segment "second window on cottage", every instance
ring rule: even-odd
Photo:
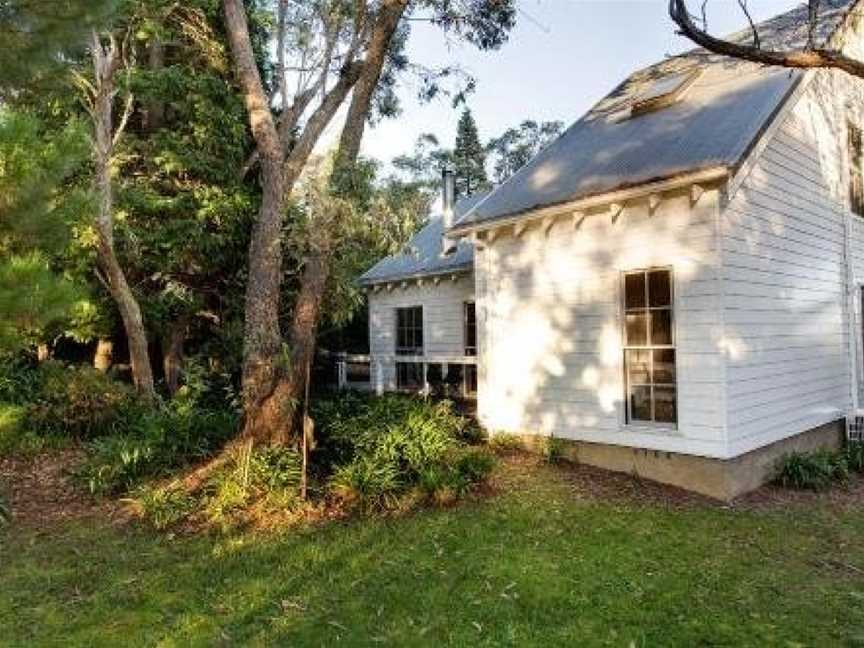
[[[477,356],[477,339],[476,316],[476,307],[474,302],[464,302],[464,355],[469,356]]]
[[[396,354],[401,355],[423,355],[423,306],[396,308]]]
[[[624,308],[625,312],[624,349],[624,362],[626,393],[626,413],[628,422],[652,422],[668,424],[677,422],[676,359],[673,331],[673,303],[671,270],[666,269],[650,269],[642,271],[629,272],[624,275]]]

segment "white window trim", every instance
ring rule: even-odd
[[[622,383],[622,406],[619,411],[619,431],[631,433],[642,433],[664,435],[675,435],[680,433],[680,419],[679,350],[678,343],[679,337],[677,307],[678,283],[677,275],[673,265],[658,265],[619,270],[619,293],[618,306],[621,341],[620,368]],[[626,344],[626,297],[625,282],[627,274],[652,271],[653,270],[667,270],[670,274],[670,299],[672,318],[672,348],[675,352],[675,403],[676,423],[635,420],[630,420],[629,409],[629,389],[625,356],[628,348]]]

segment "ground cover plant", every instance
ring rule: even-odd
[[[775,490],[731,509],[622,476],[517,457],[502,460],[495,477],[496,496],[477,499],[459,507],[425,510],[410,516],[364,517],[280,533],[174,536],[89,518],[65,522],[49,531],[13,525],[0,536],[0,623],[3,646],[280,645],[544,646],[549,645],[625,646],[856,646],[864,633],[863,549],[859,539],[864,531],[864,486],[853,476],[850,489],[821,495]]]
[[[851,441],[840,450],[820,449],[814,451],[796,452],[789,453],[778,462],[776,483],[788,488],[813,490],[817,491],[826,490],[837,484],[847,483],[851,472],[864,474],[864,443]]]

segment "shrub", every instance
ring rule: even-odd
[[[69,367],[54,361],[44,363],[39,369],[40,376],[38,393],[27,407],[26,421],[28,428],[39,434],[88,439],[124,431],[145,409],[130,386],[114,380],[107,375],[89,367]]]
[[[291,508],[298,500],[302,466],[302,458],[295,449],[268,447],[250,451],[242,450],[236,451],[228,465],[211,477],[202,504],[207,517],[210,522],[226,525],[233,521],[232,516],[235,511],[255,505],[262,510]]]
[[[847,465],[850,470],[857,473],[864,473],[864,442],[857,441],[851,441],[847,443],[844,453]]]
[[[565,444],[562,439],[552,436],[548,436],[543,439],[541,450],[542,455],[545,461],[551,464],[559,463],[564,458]]]
[[[195,509],[196,503],[194,499],[179,488],[165,487],[160,488],[144,487],[138,491],[136,501],[140,507],[143,516],[158,530],[163,530],[178,523],[184,519]]]
[[[470,449],[462,454],[455,463],[455,467],[465,484],[472,486],[480,484],[486,481],[493,471],[496,464],[496,460],[494,456],[487,451],[479,449]]]
[[[236,413],[229,411],[213,411],[190,405],[181,399],[163,407],[144,411],[133,421],[129,421],[124,432],[94,439],[88,443],[89,456],[77,473],[94,494],[115,493],[129,489],[144,478],[164,475],[177,467],[208,457],[235,433],[237,421]]]
[[[331,400],[317,403],[313,411],[319,426],[318,447],[313,455],[323,470],[333,472],[328,483],[333,493],[350,503],[356,503],[367,508],[391,508],[414,487],[437,502],[449,501],[465,492],[479,480],[485,479],[491,469],[489,453],[466,451],[465,439],[476,435],[468,421],[454,412],[451,404],[445,401],[435,402],[393,394],[377,398],[355,394],[347,394]]]
[[[8,356],[2,355],[0,359],[0,402],[21,405],[31,402],[38,396],[41,384],[41,377],[36,365],[17,356]]]
[[[784,487],[798,489],[817,490],[824,490],[828,488],[835,482],[843,482],[848,478],[849,468],[844,454],[828,450],[819,450],[811,452],[794,452],[781,459],[778,470],[777,482]]]
[[[490,447],[497,453],[505,455],[512,454],[523,449],[523,444],[521,438],[517,435],[503,432],[499,432],[492,435],[489,442]]]

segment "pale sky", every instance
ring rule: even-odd
[[[507,44],[497,51],[483,53],[468,45],[448,43],[441,31],[425,22],[413,22],[409,48],[411,60],[431,67],[457,63],[471,72],[477,80],[477,89],[468,99],[483,141],[526,119],[574,121],[632,72],[693,45],[675,34],[666,12],[668,0],[518,0],[517,23]],[[388,163],[394,156],[411,151],[419,133],[434,132],[446,146],[452,146],[459,109],[454,111],[447,98],[422,106],[416,100],[416,88],[404,86],[399,90],[404,112],[396,120],[387,120],[366,131],[362,153]],[[712,32],[729,33],[747,25],[735,0],[709,0],[709,27]],[[750,0],[749,5],[755,20],[765,19],[801,4],[801,0]],[[691,0],[693,7],[699,6],[702,0]]]

